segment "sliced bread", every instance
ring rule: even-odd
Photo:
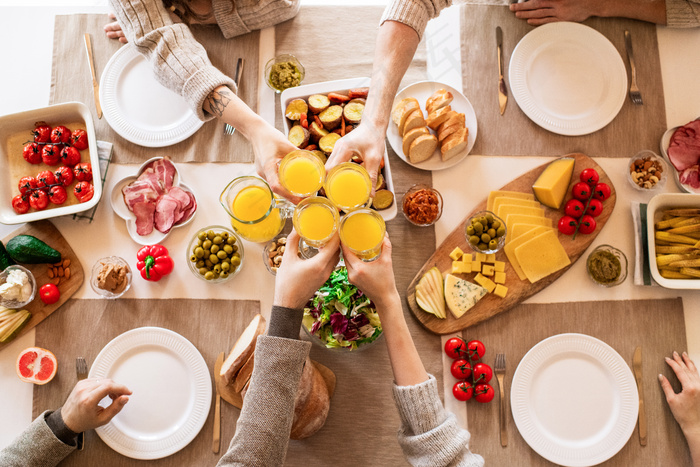
[[[445,106],[429,114],[426,120],[428,126],[433,130],[437,130],[438,126],[444,122],[449,118],[452,111],[450,106]]]
[[[429,135],[430,131],[428,129],[426,125],[421,127],[415,128],[405,133],[403,137],[402,144],[403,153],[408,157],[410,146],[413,141],[420,136],[425,135]]]
[[[412,97],[408,97],[399,101],[392,110],[391,117],[393,122],[397,125],[399,125],[404,110],[410,102],[414,109],[419,108],[418,100]]]
[[[429,114],[451,103],[453,99],[452,94],[448,91],[444,89],[439,89],[428,98],[426,102],[426,109]]]
[[[436,150],[438,144],[437,137],[431,133],[427,135],[422,135],[416,138],[411,144],[409,148],[408,156],[410,163],[420,163],[430,158]]]
[[[462,127],[466,126],[465,114],[452,111],[455,113],[450,112],[450,114],[446,120],[438,126],[436,131],[439,133],[445,128],[452,125],[458,125]]]
[[[443,141],[441,148],[442,161],[446,161],[460,153],[467,148],[468,140],[468,128],[464,128],[457,131]]]
[[[426,126],[426,121],[421,110],[419,109],[412,112],[408,117],[402,130],[401,134],[404,135],[414,129],[417,128]]]

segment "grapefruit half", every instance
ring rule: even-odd
[[[19,378],[23,381],[41,385],[45,384],[53,379],[57,371],[57,360],[54,354],[50,351],[42,348],[35,347],[31,347],[22,351],[17,359],[16,366],[16,372]]]

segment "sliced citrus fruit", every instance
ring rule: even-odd
[[[29,382],[40,385],[46,384],[54,378],[57,370],[57,361],[55,355],[48,350],[37,347],[30,347],[21,352],[17,359],[16,366],[16,371],[18,376],[22,381]]]

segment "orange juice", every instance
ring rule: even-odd
[[[273,205],[272,193],[269,189],[258,186],[248,186],[238,192],[230,207],[234,217],[231,221],[233,228],[245,239],[255,242],[265,242],[276,236],[282,229],[284,225],[284,218],[280,215],[279,208],[270,209]]]
[[[374,211],[369,209],[359,209],[346,215],[341,223],[340,234],[342,243],[355,253],[364,261],[371,261],[379,257],[385,232],[385,224],[381,216]]]
[[[357,208],[366,204],[369,199],[371,188],[371,182],[368,173],[363,167],[358,164],[352,163],[343,163],[333,168],[328,175],[325,186],[326,194],[333,203],[344,211],[348,211]]]
[[[321,188],[325,174],[325,168],[318,158],[308,151],[299,150],[287,154],[280,164],[279,171],[280,181],[285,188],[292,193],[298,196],[310,196]]]

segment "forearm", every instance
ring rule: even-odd
[[[603,0],[596,0],[592,2],[596,13],[593,16],[608,17],[622,17],[640,20],[662,25],[665,25],[667,21],[666,16],[666,5],[665,0],[619,0],[615,1]]]
[[[700,431],[690,431],[684,430],[684,434],[690,451],[693,464],[692,463],[693,467],[700,467]]]
[[[248,139],[251,140],[261,131],[270,129],[271,125],[256,113],[230,89],[226,86],[219,86],[210,93],[204,101],[202,107],[204,111],[210,114],[234,127]]]
[[[58,439],[47,423],[48,412],[44,412],[16,439],[9,445],[0,451],[0,465],[7,466],[27,467],[56,465],[76,449],[75,445],[69,445]]]

